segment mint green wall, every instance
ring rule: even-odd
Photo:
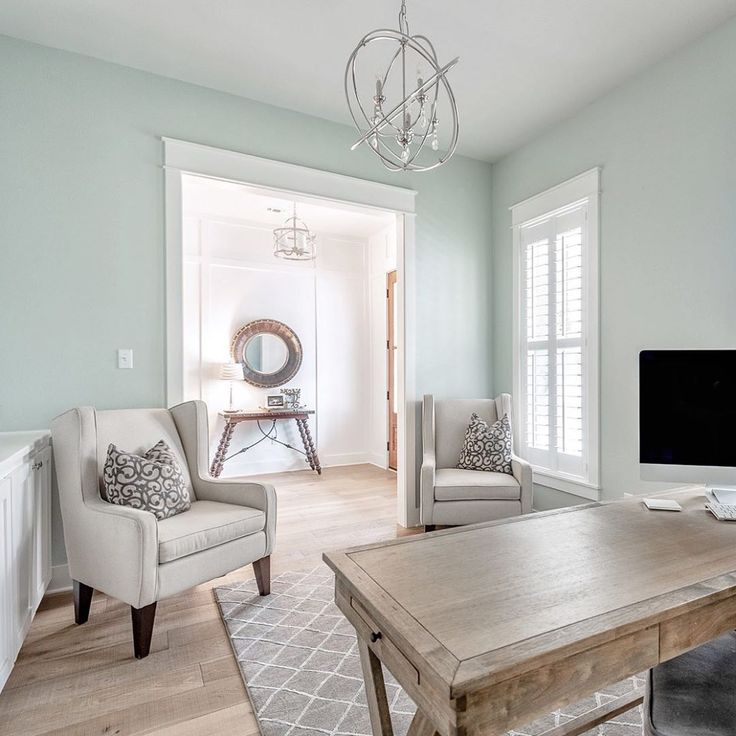
[[[641,348],[736,348],[736,22],[732,22],[641,75],[493,166],[493,258],[494,392],[512,388],[512,249],[509,206],[594,166],[602,166],[600,283],[601,287],[601,463],[604,498],[653,487],[640,480],[637,453],[637,354]],[[561,505],[576,499],[544,491],[537,494],[535,507]]]
[[[74,405],[91,404],[103,408],[164,404],[164,227],[161,135],[417,189],[417,390],[446,395],[487,395],[490,389],[489,291],[486,277],[490,266],[490,165],[457,156],[439,170],[417,175],[392,175],[366,150],[348,151],[356,136],[351,128],[192,85],[0,36],[0,194],[2,246],[0,336],[4,359],[0,387],[0,430],[45,427],[52,416]],[[134,348],[134,370],[116,369],[116,348]],[[343,94],[337,79],[335,95]]]
[[[160,136],[167,136],[417,189],[417,391],[441,395],[488,396],[491,386],[488,271],[490,266],[491,165],[456,156],[440,170],[418,175],[391,175],[365,150],[349,153],[356,134],[348,127],[157,76],[0,36],[0,235],[2,239],[0,333],[2,376],[0,383],[0,431],[46,427],[53,416],[77,404],[108,408],[164,405],[164,199]],[[134,348],[134,370],[116,369],[118,347]],[[57,564],[65,560],[56,510],[53,558]],[[335,95],[343,94],[336,78]]]

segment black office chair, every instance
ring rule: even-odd
[[[736,632],[732,632],[660,665],[649,671],[644,704],[644,736],[736,736]]]

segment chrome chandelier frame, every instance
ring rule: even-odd
[[[385,29],[374,30],[363,37],[349,57],[345,73],[344,88],[351,116],[361,137],[350,149],[354,150],[365,143],[379,156],[384,166],[391,171],[426,171],[442,166],[454,153],[457,145],[459,130],[458,112],[455,97],[446,75],[459,61],[459,56],[443,66],[439,64],[434,47],[425,35],[410,35],[406,12],[406,0],[402,0],[399,16],[399,30]],[[372,99],[372,114],[369,114],[358,93],[356,64],[360,51],[375,42],[395,42],[397,46],[382,77],[377,78],[375,93]],[[439,151],[437,106],[442,90],[447,94],[452,117],[452,130],[449,145],[446,152],[438,154],[438,160],[425,166],[416,159],[427,144],[434,151]],[[413,89],[407,93],[407,51],[415,52],[433,70],[429,79],[418,78]],[[401,65],[402,100],[388,111],[384,110],[386,84],[397,62]],[[412,105],[415,110],[412,116]]]
[[[293,207],[293,215],[287,219],[282,227],[273,230],[274,244],[274,256],[287,260],[304,261],[316,259],[316,236],[309,229],[302,219],[297,218],[296,211],[296,202]]]

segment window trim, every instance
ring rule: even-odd
[[[560,210],[585,201],[587,207],[586,248],[587,257],[585,273],[588,295],[585,306],[586,330],[583,337],[584,358],[588,368],[585,374],[586,386],[586,436],[587,472],[585,477],[572,476],[546,468],[533,466],[536,484],[599,501],[600,493],[599,477],[600,467],[600,423],[599,298],[599,254],[600,234],[599,221],[600,199],[600,167],[596,167],[510,207],[512,223],[513,257],[513,325],[512,329],[514,432],[518,437],[520,411],[519,400],[522,382],[520,349],[521,345],[521,228],[545,219]]]

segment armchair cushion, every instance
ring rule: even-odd
[[[264,530],[266,519],[265,512],[250,507],[211,501],[195,501],[188,511],[158,522],[159,556],[159,565],[218,546],[230,541]]]
[[[519,500],[521,496],[521,486],[512,474],[487,471],[448,468],[436,470],[435,481],[435,501],[481,500]]]

